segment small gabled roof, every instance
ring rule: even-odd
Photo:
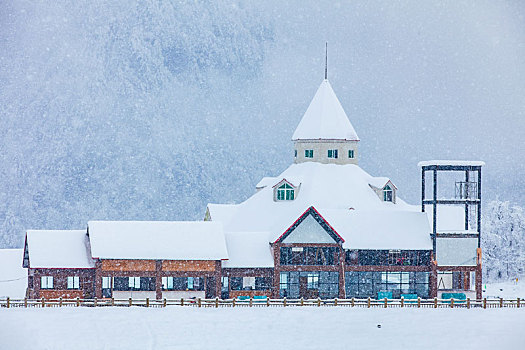
[[[334,240],[334,241],[338,243],[342,243],[345,241],[335,230],[321,215],[312,205],[274,242],[275,243],[283,242],[309,215],[313,215],[312,216]]]
[[[30,268],[92,268],[95,266],[91,254],[89,241],[85,230],[28,230],[26,234],[26,242],[24,255],[28,254],[28,263]]]
[[[228,258],[222,223],[213,221],[88,221],[88,229],[93,257],[104,259],[151,259],[174,260],[219,260]]]
[[[385,177],[372,177],[369,181],[369,185],[370,185],[378,189],[384,189],[385,186],[390,183],[394,188],[394,189],[398,189],[397,188],[392,182],[389,178]]]
[[[298,187],[291,182],[285,178],[284,178],[281,180],[273,186],[271,187],[273,188],[280,187],[282,184],[286,183],[294,188],[296,188]]]
[[[328,80],[325,79],[321,84],[294,133],[292,137],[292,141],[301,140],[318,140],[322,139],[331,140],[336,140],[359,141],[357,134],[349,120],[343,108],[331,86]]]

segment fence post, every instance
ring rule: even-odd
[[[199,296],[198,301],[198,306],[200,309],[201,305],[201,299]]]
[[[517,301],[517,308],[520,308],[520,299],[518,296]]]
[[[387,308],[387,297],[385,297],[384,300],[384,308]]]
[[[336,297],[334,300],[334,306],[338,306],[338,300]]]
[[[266,306],[269,307],[270,305],[270,299],[268,296],[266,299]]]
[[[321,300],[318,296],[317,305],[319,308],[321,305]]]
[[[286,307],[286,297],[284,297],[283,300],[283,307]]]
[[[371,299],[372,298],[368,297],[367,302],[367,307],[370,308],[371,303]]]
[[[167,303],[167,302],[166,298],[163,298],[163,307],[166,307]]]
[[[219,303],[219,299],[217,296],[215,299],[215,307],[218,308]]]
[[[6,305],[8,309],[10,306],[10,299],[8,296],[6,301],[7,301]]]
[[[401,307],[404,307],[404,297],[401,297]]]
[[[236,303],[236,298],[233,298],[232,301],[232,307],[235,307]]]
[[[451,298],[450,300],[450,304],[451,308],[454,308],[454,298]]]
[[[24,300],[24,307],[27,308],[27,297],[25,297]],[[519,304],[519,297],[518,299],[518,306]]]
[[[43,296],[41,299],[42,307],[45,307],[45,299]]]
[[[76,306],[79,307],[80,305],[80,299],[78,296],[76,299]]]
[[[180,303],[181,306],[184,306],[184,299],[182,296]]]
[[[467,298],[467,309],[470,309],[470,298]]]
[[[130,296],[129,301],[129,305],[131,308],[132,304],[132,299]]]
[[[355,300],[353,296],[351,299],[351,306],[354,307],[355,305]]]
[[[483,300],[483,308],[486,309],[486,296]]]
[[[500,303],[500,308],[504,307],[503,306],[503,298],[500,297],[500,301],[499,305]]]
[[[112,307],[115,306],[115,300],[113,296],[111,299],[111,305]]]
[[[421,304],[421,297],[418,297],[417,302],[417,307],[420,308]]]
[[[251,308],[253,304],[253,296],[250,296],[249,305]]]
[[[97,297],[95,297],[94,300],[94,307],[97,307]]]
[[[300,306],[304,306],[304,301],[303,297],[301,297],[300,302]]]
[[[437,308],[438,304],[438,300],[436,296],[434,299],[434,308]]]
[[[150,302],[149,304],[149,298],[146,298],[146,307],[149,307]]]
[[[59,307],[62,307],[62,297],[60,297],[59,300]]]

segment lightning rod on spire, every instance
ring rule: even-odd
[[[327,80],[327,41],[325,44],[325,80]]]

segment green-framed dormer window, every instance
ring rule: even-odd
[[[348,153],[348,158],[349,158],[353,159],[354,157],[354,150],[349,150]]]
[[[281,201],[290,200],[294,200],[295,196],[295,191],[293,187],[286,183],[282,184],[277,190],[277,200]]]
[[[305,158],[313,158],[314,151],[310,149],[306,150],[305,151]]]

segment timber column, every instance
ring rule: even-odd
[[[95,266],[95,270],[94,281],[93,285],[95,290],[93,294],[96,298],[101,299],[102,297],[102,279],[101,274],[102,268],[102,264],[100,259],[96,259]]]

